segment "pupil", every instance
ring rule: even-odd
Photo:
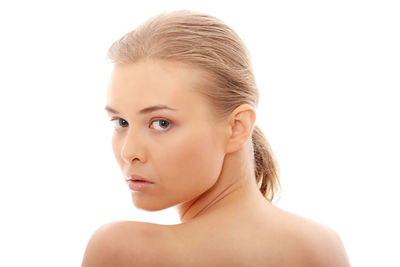
[[[163,120],[160,121],[160,126],[163,127],[164,127],[168,126],[169,123],[167,121]]]
[[[126,121],[122,119],[120,121],[120,125],[123,126],[127,125],[126,124]]]

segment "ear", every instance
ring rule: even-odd
[[[228,132],[227,140],[225,148],[225,152],[228,153],[234,152],[238,150],[248,141],[253,129],[255,122],[256,114],[253,108],[248,104],[242,104],[233,111],[230,116],[228,125],[227,134]]]

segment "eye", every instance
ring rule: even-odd
[[[125,120],[121,118],[112,118],[110,121],[114,124],[114,128],[121,128],[126,127],[128,126],[128,122]]]
[[[167,122],[169,121],[162,119],[158,119],[160,120],[155,120],[151,122],[151,124],[155,130],[161,131],[165,130],[169,127],[170,123],[171,122]]]

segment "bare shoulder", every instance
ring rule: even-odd
[[[144,266],[187,266],[189,261],[191,266],[223,266],[227,261],[232,262],[236,266],[304,266],[345,267],[350,266],[342,241],[336,232],[328,227],[300,216],[278,209],[267,214],[265,218],[258,216],[256,220],[227,220],[233,224],[225,223],[222,228],[221,221],[204,221],[198,224],[190,223],[182,225],[170,226],[139,222],[113,222],[100,227],[92,236],[88,243],[81,267]]]
[[[129,221],[121,221],[106,224],[99,228],[91,237],[87,245],[82,264],[82,267],[88,267],[117,266],[121,267],[128,266],[177,266],[176,259],[179,259],[177,244],[174,240],[174,235],[168,226],[149,223]]]
[[[281,216],[280,220],[282,220],[281,228],[282,234],[287,243],[287,247],[291,252],[291,259],[298,264],[295,266],[322,266],[327,267],[332,266],[339,267],[343,266],[344,267],[351,266],[342,241],[339,235],[334,230],[329,227],[298,215],[297,215],[281,210]]]

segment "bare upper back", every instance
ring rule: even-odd
[[[338,235],[329,228],[307,219],[272,206],[264,213],[250,214],[252,213],[234,214],[221,218],[207,218],[191,223],[175,226],[175,234],[182,245],[186,262],[191,263],[187,266],[350,266],[342,243]]]
[[[241,213],[223,217],[208,217],[177,225],[170,226],[136,222],[119,222],[106,225],[99,229],[93,236],[87,247],[82,267],[99,266],[350,266],[341,241],[335,232],[328,228],[309,220],[274,207],[261,214]]]

